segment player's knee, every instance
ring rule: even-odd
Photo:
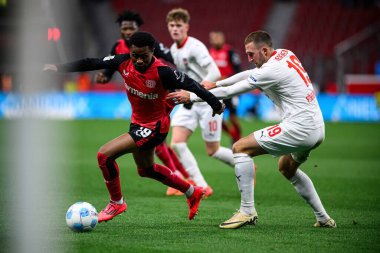
[[[215,151],[211,151],[207,150],[206,152],[209,157],[211,157],[217,152]]]
[[[294,176],[297,169],[294,169],[294,170],[290,168],[279,168],[280,173],[286,178],[289,180]]]
[[[113,180],[114,178],[119,176],[119,170],[117,165],[114,159],[105,154],[101,152],[99,152],[97,153],[98,165],[102,172],[104,179],[108,181]]]
[[[286,156],[282,156],[279,160],[279,171],[282,175],[288,179],[290,179],[295,175],[296,171],[299,166],[299,163],[298,163],[291,158],[291,156],[287,155]]]
[[[245,152],[245,148],[243,144],[242,146],[242,142],[238,141],[234,143],[232,147],[232,152],[235,153],[245,153],[244,150]]]
[[[100,149],[97,154],[98,163],[101,168],[106,165],[106,163],[108,156],[106,155],[102,152],[101,151]]]
[[[104,154],[102,155],[110,156],[108,153],[109,150],[108,149],[106,146],[107,145],[104,145],[100,147],[98,151],[98,155],[99,157],[99,153]]]
[[[207,155],[211,157],[218,151],[219,147],[219,145],[214,147],[206,147],[206,151]]]

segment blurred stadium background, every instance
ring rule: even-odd
[[[2,0],[0,8],[0,44],[2,48],[0,58],[1,91],[0,100],[1,105],[0,117],[10,118],[32,113],[49,118],[129,118],[128,102],[119,94],[109,107],[94,112],[94,107],[98,107],[99,98],[87,93],[92,91],[109,92],[123,92],[122,79],[116,74],[110,84],[102,85],[94,83],[94,73],[73,74],[56,77],[39,75],[39,70],[44,63],[64,62],[86,57],[101,57],[108,54],[114,42],[120,37],[118,26],[115,22],[118,13],[129,8],[142,14],[145,24],[139,29],[152,32],[157,39],[169,47],[172,43],[166,27],[165,17],[169,9],[180,6],[188,9],[191,14],[191,23],[190,34],[208,45],[208,32],[217,29],[225,33],[228,42],[240,53],[244,70],[250,68],[244,53],[243,40],[249,32],[260,29],[269,31],[273,36],[275,48],[286,48],[295,52],[308,72],[315,88],[320,94],[320,102],[327,121],[380,121],[377,96],[380,89],[380,0],[334,0],[330,1],[292,0],[240,0],[233,4],[226,0],[193,1],[177,0],[147,0],[143,1],[99,0],[74,0],[60,1],[56,0],[10,1]],[[242,97],[238,112],[240,116],[257,116],[261,119],[277,119],[273,114],[273,109],[264,109],[271,105],[265,98],[253,93]],[[48,96],[18,97],[17,92],[32,91],[57,92]],[[24,82],[21,76],[27,76],[28,81]],[[61,91],[72,94],[66,97]]]
[[[255,30],[266,30],[272,34],[275,48],[285,48],[294,51],[309,74],[317,93],[326,122],[370,122],[378,125],[380,119],[380,0],[374,0],[199,0],[108,0],[0,0],[0,111],[1,141],[1,166],[0,177],[1,203],[5,212],[0,218],[2,230],[0,242],[8,245],[15,252],[52,252],[46,237],[55,222],[45,218],[54,211],[62,213],[62,204],[56,204],[57,196],[64,198],[66,183],[57,180],[57,175],[64,174],[67,168],[66,157],[70,149],[67,145],[66,135],[72,137],[72,129],[78,130],[70,124],[61,124],[57,121],[44,121],[49,119],[129,119],[131,110],[123,90],[122,79],[115,75],[111,83],[104,85],[93,83],[95,71],[83,74],[51,75],[41,73],[43,64],[64,62],[86,57],[102,57],[108,54],[115,41],[120,38],[118,25],[114,22],[118,14],[126,9],[135,10],[141,14],[145,23],[140,29],[153,33],[157,39],[169,47],[171,42],[166,26],[165,17],[170,8],[181,7],[188,9],[191,15],[190,34],[208,45],[208,32],[215,29],[223,31],[227,40],[241,55],[244,70],[250,68],[244,53],[243,40],[248,33]],[[249,120],[253,118],[263,121],[275,121],[279,118],[270,101],[259,93],[241,95],[238,110],[238,115]],[[372,147],[377,150],[380,141],[373,139]],[[73,149],[81,151],[89,148],[84,145]],[[91,144],[91,149],[97,150],[93,145],[102,145],[103,141]],[[16,225],[9,221],[9,217],[15,217]],[[365,132],[366,125],[362,124],[360,130]],[[67,240],[78,240],[65,235]],[[101,126],[107,127],[108,123],[102,122]],[[62,195],[57,194],[57,189],[61,189]],[[91,124],[82,123],[86,128]],[[353,144],[344,142],[347,147]],[[92,160],[95,167],[95,155]]]

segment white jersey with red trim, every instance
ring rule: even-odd
[[[177,69],[185,73],[190,77],[196,81],[201,82],[208,75],[207,70],[207,66],[211,64],[215,64],[207,48],[202,42],[195,38],[189,36],[179,47],[175,42],[171,47],[170,50],[175,64]],[[217,81],[215,80],[207,80],[210,81]]]
[[[317,128],[323,125],[323,119],[310,78],[295,54],[289,50],[283,49],[276,49],[269,60],[259,68],[251,70],[248,80],[250,84],[264,92],[275,104],[281,111],[283,121],[291,121],[297,123],[307,124],[312,128]]]

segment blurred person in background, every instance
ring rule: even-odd
[[[119,25],[121,37],[113,46],[110,52],[110,55],[123,54],[129,54],[130,50],[127,42],[132,35],[140,29],[140,26],[144,24],[144,21],[139,13],[130,10],[126,10],[118,15],[116,21]],[[167,48],[161,43],[157,42],[154,46],[154,56],[167,62],[173,63],[173,59],[168,48]],[[106,70],[102,72],[98,72],[95,77],[95,81],[98,83],[106,83],[110,81],[115,71],[110,70]]]
[[[219,69],[221,73],[221,79],[227,78],[241,71],[241,60],[239,54],[233,50],[232,46],[231,46],[225,42],[225,36],[223,32],[215,30],[209,33],[209,41],[211,46],[209,49],[210,54],[214,60]],[[234,143],[241,138],[241,129],[238,118],[236,114],[236,109],[238,102],[238,97],[237,96],[223,100],[224,103],[229,112],[229,122],[223,120],[222,124],[222,128],[230,137],[233,143]]]
[[[236,179],[241,195],[241,202],[239,210],[229,219],[219,225],[220,228],[229,229],[238,228],[247,224],[255,225],[258,218],[254,203],[254,172],[252,168],[254,161],[250,158],[265,154],[280,157],[278,164],[279,171],[294,187],[296,191],[311,207],[317,221],[313,226],[320,228],[336,228],[336,223],[328,214],[323,206],[311,179],[299,168],[308,158],[312,150],[316,148],[325,140],[325,127],[323,117],[310,78],[295,54],[289,50],[273,48],[271,36],[266,31],[257,31],[249,34],[245,39],[244,43],[249,62],[254,63],[256,68],[238,73],[226,79],[215,82],[203,82],[202,84],[218,98],[225,98],[244,93],[258,88],[267,95],[282,112],[282,122],[256,131],[236,142],[233,146]],[[187,92],[180,91],[169,94],[168,99],[174,99],[179,103],[197,102],[203,100]]]
[[[121,37],[113,46],[110,52],[110,55],[125,54],[130,54],[130,49],[128,45],[128,41],[133,34],[137,32],[144,23],[144,21],[140,14],[134,11],[126,10],[118,15],[118,17],[116,21],[119,25]],[[173,149],[164,142],[163,142],[155,148],[155,153],[160,160],[175,173],[188,180],[189,176],[184,168]],[[162,43],[156,42],[154,46],[154,56],[168,63],[173,64],[173,59],[168,48],[165,47]],[[101,72],[96,73],[95,82],[104,84],[110,81],[115,71],[108,69]],[[173,188],[169,187],[166,193],[168,195],[182,195],[182,193]]]
[[[128,98],[132,106],[132,118],[129,131],[110,141],[100,148],[97,155],[98,163],[111,199],[107,206],[100,212],[98,218],[99,222],[107,221],[127,210],[127,206],[122,194],[120,180],[119,169],[116,159],[128,153],[132,153],[139,176],[151,178],[180,191],[186,195],[189,208],[189,217],[191,221],[197,213],[199,204],[205,193],[205,189],[192,185],[175,174],[168,167],[154,163],[154,151],[156,146],[165,140],[170,127],[170,113],[173,107],[169,106],[165,99],[169,91],[177,89],[184,89],[195,93],[207,101],[214,114],[222,114],[225,105],[198,83],[183,73],[173,69],[153,56],[155,40],[151,34],[146,32],[137,32],[129,38],[130,54],[114,55],[101,58],[88,58],[66,64],[45,64],[44,71],[67,72],[81,72],[102,69],[111,69],[119,72],[123,77]]]
[[[212,110],[204,103],[189,104],[181,105],[172,118],[172,137],[171,144],[191,178],[197,186],[200,186],[206,189],[206,196],[213,195],[213,189],[208,185],[201,172],[194,156],[187,145],[188,140],[198,126],[200,126],[202,137],[206,146],[206,151],[208,155],[225,163],[233,167],[233,157],[231,149],[220,146],[220,142],[222,130],[222,121],[223,115],[217,115],[213,116]],[[178,70],[185,73],[198,82],[205,80],[212,81],[217,81],[221,77],[219,69],[210,55],[206,46],[200,41],[194,37],[188,36],[190,16],[187,10],[180,8],[176,8],[169,11],[166,18],[167,25],[169,33],[174,43],[172,45],[170,49],[175,64]]]

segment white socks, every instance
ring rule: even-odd
[[[182,142],[183,143],[176,143],[172,145],[173,149],[175,150],[178,155],[181,162],[188,173],[191,179],[193,179],[196,185],[204,188],[208,186],[208,185],[202,175],[199,168],[194,156],[193,155],[189,149],[186,143]]]
[[[111,200],[111,202],[115,203],[120,205],[123,204],[124,201],[123,196],[119,201],[115,201]]]
[[[224,147],[219,147],[219,148],[212,156],[212,157],[217,159],[231,166],[232,167],[234,167],[234,159],[233,155],[232,150]]]
[[[311,180],[304,172],[299,169],[298,168],[295,174],[290,180],[290,181],[295,188],[297,192],[301,195],[312,208],[318,221],[320,221],[324,222],[331,218],[329,216],[326,212],[317,193]]]
[[[237,153],[233,154],[235,166],[235,173],[236,179],[241,195],[241,202],[240,211],[247,215],[251,215],[256,212],[254,205],[254,187],[253,183],[254,175],[254,165],[253,161],[247,154],[243,153]]]

